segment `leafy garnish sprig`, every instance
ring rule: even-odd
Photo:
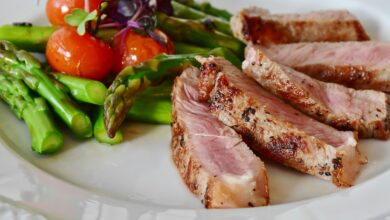
[[[97,33],[100,23],[106,16],[104,12],[107,7],[108,3],[104,1],[99,5],[99,10],[93,10],[93,11],[89,13],[82,9],[78,8],[72,10],[71,14],[65,16],[65,22],[71,26],[73,26],[77,27],[77,32],[79,35],[83,35],[87,32],[90,34],[94,35]],[[95,27],[93,27],[92,22],[95,22]]]
[[[95,21],[96,21],[97,11],[98,10],[95,10],[90,13],[85,12],[83,9],[75,8],[77,9],[73,9],[71,14],[67,15],[65,18],[66,24],[67,22],[70,26],[74,26],[77,27],[77,33],[80,35],[84,35],[86,32],[86,28],[87,24],[89,28],[90,25],[91,27],[90,22]]]
[[[171,0],[156,0],[156,5],[152,4],[150,0],[104,0],[100,5],[99,10],[95,10],[89,13],[88,13],[81,9],[74,9],[71,14],[66,16],[65,20],[69,25],[77,27],[77,31],[80,35],[84,35],[87,32],[93,35],[95,35],[100,28],[116,28],[120,29],[131,28],[131,30],[143,35],[146,35],[151,37],[161,44],[166,45],[166,39],[160,36],[154,32],[157,25],[157,19],[155,13],[156,11],[160,11],[170,15],[173,14],[173,9],[171,4]]]

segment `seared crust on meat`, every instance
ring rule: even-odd
[[[174,162],[185,183],[188,187],[191,192],[198,196],[203,197],[209,197],[207,194],[208,185],[212,183],[214,178],[209,179],[209,175],[202,170],[201,166],[197,160],[193,158],[189,147],[186,147],[186,143],[184,129],[177,123],[176,114],[177,113],[173,112],[172,135],[172,141],[171,145],[173,162]],[[204,203],[205,207],[210,208],[210,199],[201,201]]]
[[[250,77],[254,79],[262,86],[275,95],[284,100],[296,108],[318,120],[330,125],[340,130],[349,130],[358,131],[360,137],[386,139],[389,137],[389,123],[388,98],[386,94],[382,92],[371,90],[355,90],[338,84],[319,81],[287,67],[272,61],[262,52],[260,47],[248,45],[246,49],[246,59],[243,63],[243,71]]]
[[[352,14],[347,11],[338,10],[330,11],[319,11],[301,14],[271,14],[268,10],[256,7],[251,7],[242,10],[231,19],[231,27],[235,36],[246,43],[252,43],[264,45],[273,44],[282,44],[298,42],[306,42],[327,41],[331,42],[348,41],[364,41],[369,40],[369,37],[360,23]]]
[[[254,155],[251,151],[242,141],[240,136],[232,129],[223,125],[216,119],[211,116],[205,119],[205,116],[199,115],[199,120],[204,120],[207,122],[200,122],[194,127],[202,126],[202,123],[209,123],[211,119],[217,121],[216,125],[220,125],[223,130],[220,132],[224,135],[212,133],[201,133],[192,127],[194,122],[188,119],[183,113],[183,90],[185,82],[182,77],[198,75],[200,71],[195,68],[190,68],[185,70],[182,76],[177,78],[172,91],[173,111],[172,136],[171,148],[172,150],[172,158],[183,180],[192,193],[200,198],[206,208],[221,208],[250,207],[267,205],[269,201],[267,172],[262,161]],[[219,153],[224,156],[230,153],[234,154],[232,160],[225,163],[233,163],[242,162],[241,167],[235,170],[231,168],[219,167],[217,172],[213,166],[221,166],[221,161],[218,161],[218,155],[209,155],[212,153]],[[223,148],[215,152],[204,152],[204,150],[209,150],[216,149],[219,142],[209,136],[223,139],[222,144],[226,139],[226,145],[222,146]],[[211,145],[203,149],[196,140],[197,138],[209,140],[202,143]],[[236,140],[240,141],[233,146],[229,146],[229,140]],[[195,106],[184,106],[186,108],[193,110]],[[189,100],[188,104],[194,102],[198,100]],[[192,116],[196,111],[188,113]]]
[[[219,67],[215,64],[211,62],[209,62],[207,66],[205,65],[201,66],[201,74],[200,78],[202,78],[202,79],[199,83],[198,88],[199,86],[199,94],[200,92],[199,100],[202,101],[206,101],[209,99],[209,95],[214,86],[215,78],[216,74],[221,71],[220,70]],[[207,75],[202,76],[202,73],[205,73],[206,71]],[[210,74],[210,72],[213,72],[213,74]]]
[[[385,91],[390,89],[390,85],[388,83],[380,82],[375,82],[375,77],[377,74],[377,70],[370,70],[363,65],[354,66],[350,65],[342,66],[334,66],[322,64],[313,64],[307,65],[294,67],[297,71],[305,73],[310,76],[316,79],[327,82],[331,82],[344,85],[351,88],[368,89],[377,88],[377,90]]]
[[[351,88],[362,89],[372,89],[386,92],[390,92],[390,85],[389,81],[383,80],[379,76],[387,74],[382,70],[375,69],[367,67],[363,65],[337,65],[315,64],[305,65],[293,67],[296,71],[302,72],[316,79],[326,82],[330,82],[339,84],[344,85]]]
[[[309,121],[313,119],[307,117],[285,105],[280,100],[280,109],[273,109],[273,107],[267,104],[267,99],[277,99],[258,87],[257,91],[264,94],[264,100],[259,99],[260,96],[254,97],[241,87],[234,84],[241,80],[247,80],[244,75],[238,77],[239,71],[226,61],[221,58],[200,59],[202,65],[207,65],[208,62],[213,62],[218,64],[222,70],[216,77],[215,86],[210,95],[210,104],[211,112],[221,121],[225,124],[233,128],[242,135],[244,140],[256,153],[303,172],[329,180],[332,180],[334,184],[340,187],[344,187],[351,186],[360,169],[360,165],[367,161],[360,154],[356,147],[357,142],[351,132],[342,132],[336,135],[342,135],[342,143],[333,143],[327,142],[315,136],[309,134],[295,125],[285,120],[281,116],[285,107],[290,112],[294,111],[297,117],[301,117],[302,121]],[[340,132],[318,122],[314,122],[308,126],[316,124],[322,129],[330,129],[335,133]],[[246,89],[250,90],[253,85],[248,83]],[[233,74],[226,72],[235,69]],[[234,81],[231,77],[237,77]]]
[[[308,75],[316,79],[327,82],[331,82],[344,85],[351,88],[360,89],[368,89],[377,90],[385,92],[390,92],[390,64],[389,60],[390,54],[390,43],[386,42],[369,41],[361,42],[354,42],[328,42],[306,43],[298,43],[279,45],[274,45],[266,47],[262,47],[262,51],[273,61],[295,69]]]

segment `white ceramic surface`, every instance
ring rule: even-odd
[[[4,104],[0,102],[0,219],[50,219],[54,218],[65,219],[165,219],[169,220],[184,219],[269,219],[369,219],[373,218],[390,219],[390,142],[364,140],[359,143],[360,150],[369,157],[369,163],[363,169],[354,187],[342,190],[336,188],[330,183],[294,171],[266,161],[266,165],[269,171],[271,205],[267,207],[229,210],[205,210],[198,199],[194,198],[181,181],[171,160],[169,147],[170,137],[170,126],[160,126],[136,124],[127,124],[125,130],[125,140],[123,144],[112,147],[100,144],[93,140],[87,141],[79,141],[67,133],[66,144],[63,150],[54,156],[46,157],[35,155],[30,149],[30,137],[24,124],[18,120]],[[288,1],[278,0],[245,0],[240,1],[226,0],[212,0],[216,5],[236,12],[239,8],[251,5],[263,6],[275,12],[299,12],[320,9],[348,9],[358,16],[369,33],[376,40],[390,41],[390,2],[383,0],[366,1],[348,0],[331,0],[323,1],[301,0]],[[25,0],[16,0],[10,1],[0,0],[0,24],[27,21],[37,24],[46,24],[44,12],[45,1]]]

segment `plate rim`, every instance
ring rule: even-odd
[[[263,214],[266,212],[277,214],[278,210],[283,210],[287,212],[314,202],[322,202],[318,200],[329,200],[342,194],[348,193],[351,191],[360,191],[356,188],[363,188],[373,183],[384,179],[382,183],[388,183],[390,186],[390,170],[387,170],[353,187],[340,191],[334,192],[318,197],[310,198],[283,204],[277,204],[264,207],[217,210],[198,209],[178,208],[170,208],[166,206],[158,204],[146,205],[138,203],[144,203],[144,201],[124,200],[109,197],[103,193],[89,190],[84,187],[64,179],[42,169],[25,158],[11,147],[13,145],[11,140],[5,140],[9,138],[0,131],[0,148],[5,149],[12,157],[13,163],[21,163],[21,166],[29,170],[40,178],[47,178],[59,185],[68,187],[83,194],[80,198],[87,202],[92,196],[93,200],[108,205],[118,205],[118,203],[124,203],[122,208],[133,209],[129,206],[140,207],[146,207],[145,215],[150,211],[155,212],[155,218],[159,217],[157,213],[171,212],[158,219],[169,219],[169,217],[179,216],[186,212],[192,212],[199,213],[201,217],[206,217],[210,215],[213,218],[217,219],[219,215],[228,215],[235,216],[241,212],[248,212],[254,214],[247,219],[254,219],[251,217],[260,217],[256,214]],[[22,207],[27,207],[34,211],[43,212],[41,214],[51,216],[50,212],[45,214],[45,210],[34,208],[36,207],[29,206],[29,201],[18,200],[13,198],[9,198],[3,195],[2,189],[0,189],[0,202],[2,202],[1,196],[9,199]],[[379,211],[374,218],[382,216],[390,211],[390,207],[389,209],[379,213]],[[375,0],[371,2],[378,2],[378,4],[390,4],[385,1]],[[351,2],[361,2],[368,3],[368,1],[360,0],[348,0]],[[380,6],[375,5],[371,5],[371,7],[381,11]],[[199,216],[188,216],[188,219],[197,219]],[[345,200],[351,200],[351,197],[345,197]],[[0,155],[0,159],[4,159],[4,155]],[[0,171],[4,170],[4,167],[0,166]],[[386,200],[390,205],[390,198]],[[271,215],[264,214],[266,216],[271,217]],[[0,174],[0,180],[3,178]],[[15,172],[19,171],[15,168]]]

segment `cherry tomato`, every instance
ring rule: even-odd
[[[106,43],[94,37],[87,33],[82,36],[78,35],[75,29],[71,27],[63,27],[54,32],[49,39],[46,48],[46,57],[48,62],[55,71],[61,72],[72,75],[97,80],[101,80],[107,76],[111,69],[113,64],[113,53],[111,47]]]
[[[129,28],[122,31],[115,36],[113,40],[114,61],[114,65],[113,69],[115,73],[119,73],[121,70],[127,66],[133,66],[143,62],[153,57],[162,53],[173,54],[173,45],[172,41],[168,38],[166,34],[159,30],[155,30],[155,33],[158,34],[168,42],[166,46],[162,45],[150,37],[144,36],[134,32]]]
[[[88,0],[88,8],[86,8],[84,0],[48,0],[46,6],[46,13],[48,18],[50,22],[51,23],[56,26],[65,26],[67,25],[63,18],[67,15],[71,13],[73,9],[78,8],[84,9],[90,12],[94,10],[99,8],[99,5],[102,0]]]

